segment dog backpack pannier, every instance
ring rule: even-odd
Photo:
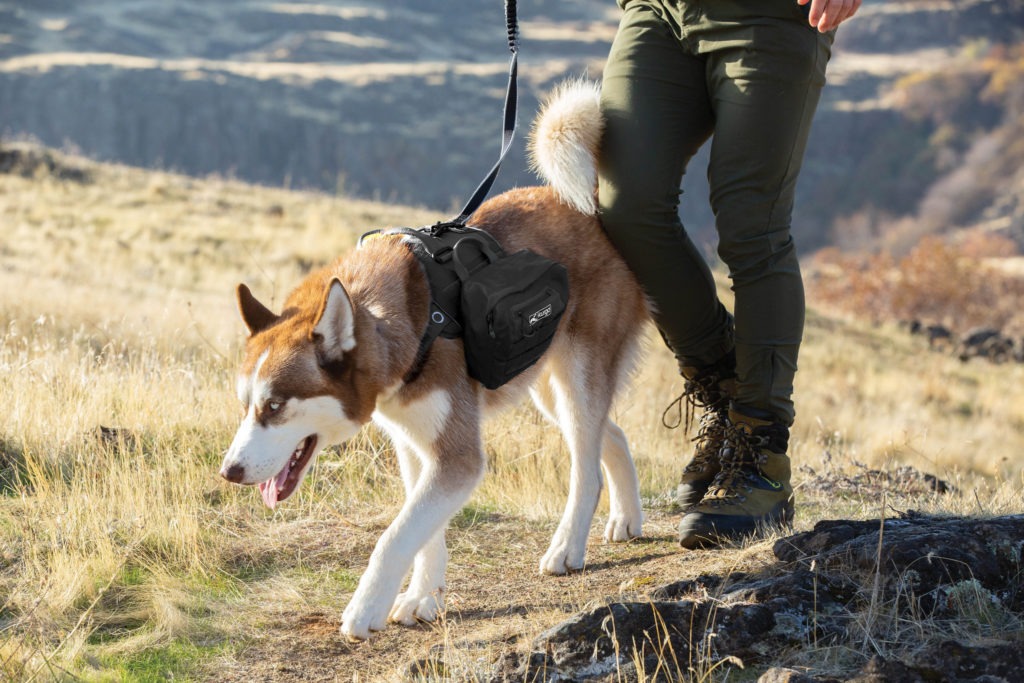
[[[522,250],[506,256],[499,248],[496,253],[484,242],[464,237],[453,249],[453,263],[462,283],[461,301],[464,347],[469,374],[491,390],[501,386],[538,361],[551,343],[568,300],[568,275],[564,266],[529,250]],[[464,265],[464,255],[471,245],[479,244],[488,262],[471,271]]]
[[[568,273],[564,266],[528,249],[508,255],[493,237],[485,231],[460,225],[441,224],[432,228],[399,228],[374,232],[406,235],[413,238],[409,245],[425,267],[431,292],[431,322],[420,351],[425,352],[436,336],[462,337],[468,374],[489,389],[497,389],[537,362],[550,345],[568,301]]]

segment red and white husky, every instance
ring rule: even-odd
[[[571,479],[566,510],[539,567],[542,573],[561,574],[583,568],[587,537],[602,486],[601,467],[607,475],[611,511],[604,535],[607,541],[624,541],[641,534],[642,514],[635,469],[624,434],[607,416],[616,393],[629,375],[648,308],[637,282],[607,239],[594,213],[595,152],[602,125],[596,87],[581,84],[563,88],[538,119],[531,153],[552,187],[514,189],[487,202],[474,216],[471,224],[492,233],[509,252],[527,247],[567,266],[571,296],[553,343],[540,362],[499,390],[487,390],[467,375],[461,340],[436,339],[419,376],[406,382],[427,324],[429,293],[424,269],[400,236],[374,239],[305,279],[288,297],[280,314],[271,313],[243,284],[238,287],[238,304],[249,335],[236,389],[247,412],[224,459],[221,474],[232,483],[257,484],[270,508],[294,493],[321,448],[346,441],[371,419],[389,434],[397,452],[407,496],[400,513],[380,538],[344,615],[341,632],[352,639],[365,639],[391,622],[432,621],[443,607],[447,558],[444,532],[451,517],[465,505],[486,470],[480,424],[486,414],[519,401],[528,391],[542,413],[561,429],[571,455]],[[398,593],[411,568],[408,589]]]

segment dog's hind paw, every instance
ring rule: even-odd
[[[627,516],[614,516],[610,517],[606,525],[604,533],[604,540],[607,542],[624,542],[642,536],[642,515],[638,518],[634,518]]]
[[[425,594],[411,591],[400,594],[392,607],[389,618],[390,621],[408,626],[414,625],[419,622],[433,622],[444,608],[444,588],[442,587]]]

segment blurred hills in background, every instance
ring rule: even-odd
[[[309,188],[426,206],[443,213],[458,209],[497,156],[508,58],[502,3],[429,0],[282,2],[175,0],[28,0],[0,3],[0,133],[6,141],[27,138],[96,158],[199,175],[219,174],[270,185]],[[794,231],[804,253],[825,246],[905,252],[924,235],[971,231],[995,232],[1024,247],[1024,0],[869,1],[840,30],[800,184]],[[545,92],[566,76],[599,77],[620,13],[612,0],[523,0],[518,4],[521,27],[520,139],[495,188],[535,183],[522,154],[526,131]],[[713,244],[712,218],[706,204],[705,151],[692,164],[684,182],[683,219],[699,243]]]

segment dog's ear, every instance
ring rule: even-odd
[[[344,353],[349,351],[355,347],[354,326],[354,310],[350,299],[341,281],[334,277],[326,289],[319,313],[312,334],[321,337],[325,354],[329,360],[340,360]]]
[[[278,317],[256,299],[245,284],[239,284],[236,291],[237,302],[243,321],[251,336],[271,326],[277,321]]]

